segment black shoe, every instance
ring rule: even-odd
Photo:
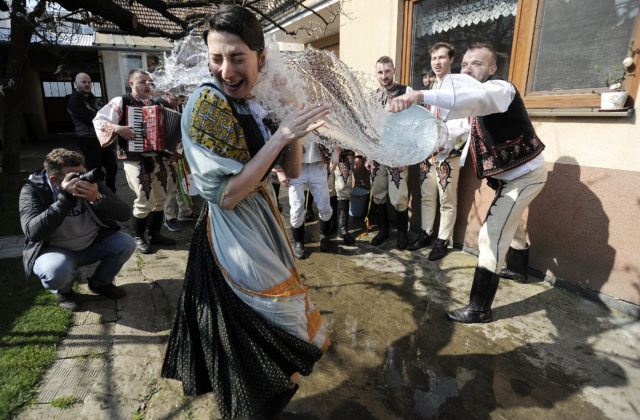
[[[305,238],[305,228],[303,223],[300,227],[296,228],[292,228],[292,236],[294,241],[294,245],[293,249],[295,257],[298,259],[305,259],[306,257],[304,242]]]
[[[331,242],[329,237],[331,226],[331,220],[325,221],[319,219],[320,231],[320,248],[321,252],[328,252],[331,248]]]
[[[427,259],[431,261],[436,261],[442,259],[447,253],[448,240],[444,240],[437,238],[434,246]]]
[[[75,312],[78,308],[77,298],[76,294],[72,291],[65,293],[57,293],[56,296],[58,306],[71,311]]]
[[[407,237],[408,223],[408,210],[402,211],[396,211],[397,239],[397,249],[403,250],[407,248],[408,241]]]
[[[501,271],[500,276],[501,277],[517,281],[521,283],[527,283],[528,280],[527,271],[529,256],[529,248],[522,250],[517,250],[510,247],[506,255],[506,259],[505,261],[506,267]]]
[[[164,236],[160,233],[162,226],[164,218],[164,211],[155,211],[150,213],[149,218],[149,228],[148,226],[149,234],[149,243],[152,245],[169,246],[177,244],[175,240]]]
[[[146,254],[151,253],[151,249],[146,239],[145,240],[145,235],[148,223],[149,217],[141,218],[133,217],[133,228],[134,232],[133,236],[135,240],[137,250],[141,253]]]
[[[348,231],[349,205],[349,200],[337,200],[337,228],[338,234],[343,240],[345,244],[350,245],[355,244],[355,239]]]
[[[151,248],[149,244],[144,237],[139,237],[135,236],[134,239],[136,244],[136,248],[140,253],[145,254],[150,254],[151,252]]]
[[[398,230],[397,233],[397,249],[402,250],[406,249],[407,247],[408,242],[407,235],[407,231],[402,230]]]
[[[474,273],[474,277],[470,294],[470,303],[465,307],[447,312],[447,315],[450,320],[463,323],[483,323],[490,322],[492,318],[491,306],[499,285],[499,275],[482,267],[477,266]]]
[[[168,219],[164,221],[164,226],[169,230],[173,232],[177,232],[182,230],[176,218],[172,218],[174,219]]]
[[[118,287],[111,283],[107,285],[94,285],[90,280],[88,283],[90,291],[114,300],[122,298],[126,295],[126,291],[122,288]]]
[[[152,245],[171,246],[176,244],[176,241],[174,239],[163,236],[160,232],[150,232],[149,235],[149,243]]]
[[[431,244],[432,240],[432,237],[425,232],[427,231],[422,230],[421,231],[418,237],[410,244],[407,247],[408,250],[413,251],[420,249],[427,246]]]
[[[379,246],[380,245],[388,238],[389,234],[388,227],[386,226],[382,226],[375,237],[370,241],[371,244],[375,246]]]

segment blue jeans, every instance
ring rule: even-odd
[[[67,293],[71,291],[78,267],[100,262],[94,273],[89,279],[93,285],[102,286],[111,284],[116,275],[135,250],[135,242],[131,235],[120,232],[114,232],[94,241],[88,248],[80,251],[71,251],[63,248],[49,247],[43,249],[35,261],[33,271],[40,279],[43,286],[54,293]]]

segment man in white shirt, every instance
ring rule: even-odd
[[[529,118],[520,94],[511,83],[499,80],[490,80],[497,70],[495,50],[488,44],[475,44],[468,49],[462,61],[462,74],[445,76],[438,90],[418,91],[410,92],[394,99],[390,105],[391,112],[398,112],[419,101],[439,107],[443,119],[471,117],[471,135],[462,155],[462,162],[470,152],[478,178],[487,178],[490,186],[496,190],[496,195],[480,231],[478,240],[479,256],[470,294],[470,303],[466,307],[447,312],[452,321],[468,323],[490,322],[492,317],[491,306],[498,287],[500,274],[506,259],[509,272],[518,274],[521,280],[526,279],[526,267],[528,256],[528,247],[524,230],[523,214],[530,203],[541,191],[546,182],[547,174],[542,152],[544,145],[537,136]]]
[[[437,211],[438,200],[440,204],[440,223],[434,246],[428,257],[432,261],[440,260],[446,255],[448,245],[451,241],[455,224],[457,211],[457,189],[460,170],[460,160],[461,152],[469,137],[469,121],[468,118],[452,119],[447,121],[448,135],[447,141],[443,148],[419,164],[419,177],[421,192],[421,231],[418,237],[406,248],[410,250],[417,250],[430,244],[433,239],[433,228]],[[451,72],[455,51],[451,44],[444,42],[439,42],[430,47],[431,66],[435,74],[435,80],[431,85],[431,89],[438,89],[443,78]],[[436,116],[440,116],[440,111],[436,106],[426,105],[432,114]]]

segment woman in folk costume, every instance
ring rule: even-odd
[[[320,119],[329,112],[326,105],[301,106],[284,119],[272,136],[261,121],[266,112],[248,99],[260,69],[265,63],[264,39],[261,26],[253,14],[243,7],[226,5],[210,18],[203,36],[209,52],[209,67],[213,78],[207,80],[190,95],[182,117],[182,134],[184,149],[196,186],[208,203],[195,229],[176,317],[170,336],[161,376],[181,380],[185,396],[197,395],[213,391],[222,417],[261,416],[272,417],[284,408],[297,389],[298,375],[310,375],[313,366],[329,345],[329,339],[318,310],[314,307],[298,275],[292,250],[273,196],[268,175],[277,161],[290,178],[299,177],[301,165],[302,147],[297,140],[325,124]]]

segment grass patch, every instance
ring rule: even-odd
[[[33,278],[25,282],[21,257],[10,259],[0,259],[0,282],[2,289],[0,296],[0,418],[12,418],[23,407],[30,403],[37,387],[47,369],[56,360],[56,345],[66,334],[72,323],[73,317],[72,313],[57,306],[55,296],[41,286],[38,280]]]
[[[145,263],[143,258],[142,257],[138,251],[136,254],[136,263],[139,270],[140,268],[140,270],[144,267]]]
[[[80,400],[78,400],[76,396],[71,395],[71,396],[60,397],[52,400],[50,404],[55,407],[64,409],[73,407],[76,404],[80,402]]]

